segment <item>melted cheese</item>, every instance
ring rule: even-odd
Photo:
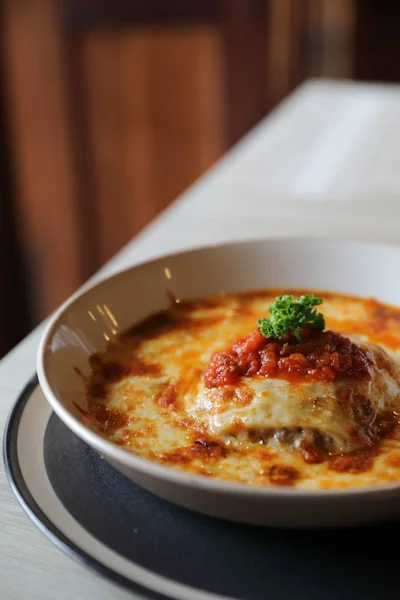
[[[230,443],[241,442],[248,432],[271,432],[270,443],[274,444],[282,439],[281,433],[288,430],[301,429],[292,439],[295,444],[307,433],[317,432],[325,437],[325,444],[331,454],[349,453],[358,449],[362,446],[361,440],[351,435],[351,427],[355,425],[373,424],[379,414],[389,411],[400,411],[400,389],[398,372],[390,373],[375,362],[371,379],[356,381],[345,379],[338,382],[308,381],[294,384],[285,380],[254,377],[244,377],[239,387],[229,386],[208,389],[201,383],[194,404],[190,398],[186,408],[189,415],[202,422],[211,435]],[[371,412],[364,419],[348,408],[357,405],[357,397],[366,398],[371,402]],[[374,357],[381,358],[383,352],[373,345],[364,344]],[[342,390],[348,390],[355,401],[351,398],[344,404],[340,399]],[[242,406],[240,396],[251,397],[251,401]],[[234,435],[238,429],[242,432],[241,436]]]
[[[323,310],[328,328],[349,336],[372,354],[373,366],[371,379],[290,382],[282,379],[242,377],[237,385],[209,389],[204,386],[203,375],[213,353],[227,347],[235,338],[247,335],[254,329],[256,319],[266,314],[266,309],[282,291],[273,290],[240,294],[227,294],[178,306],[171,311],[150,320],[122,336],[93,358],[87,389],[88,409],[102,435],[129,451],[146,458],[178,469],[237,482],[261,485],[294,485],[300,488],[357,487],[400,479],[400,429],[396,428],[369,447],[351,431],[360,425],[373,425],[389,414],[396,419],[400,411],[400,379],[397,364],[400,354],[400,311],[371,301],[336,294],[315,292],[324,297]],[[328,457],[320,463],[307,464],[298,448],[316,434]],[[364,414],[358,410],[360,397],[368,400],[368,411]],[[348,391],[351,400],[344,405],[340,400],[342,390]]]

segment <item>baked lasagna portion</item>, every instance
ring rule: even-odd
[[[297,309],[308,292],[272,290],[225,294],[194,301],[172,303],[168,310],[152,316],[110,342],[105,350],[92,356],[87,385],[88,410],[84,415],[106,438],[138,456],[191,473],[252,485],[289,485],[305,489],[360,487],[400,480],[400,311],[372,300],[322,292],[323,305],[319,314],[309,310],[310,320],[295,315],[300,326],[284,329],[280,314],[274,322],[260,319],[276,298],[299,298]]]

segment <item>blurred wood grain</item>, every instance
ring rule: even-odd
[[[85,115],[87,163],[89,171],[86,175],[92,182],[91,195],[95,200],[99,250],[98,260],[101,264],[112,255],[219,157],[224,148],[221,117],[222,108],[220,55],[218,33],[211,27],[202,26],[191,29],[173,28],[156,31],[146,28],[131,32],[95,32],[79,36],[74,42],[79,49],[80,63],[79,77],[82,85],[81,108]]]
[[[86,274],[84,243],[81,234],[77,202],[70,115],[68,109],[68,95],[63,68],[63,47],[57,22],[57,8],[55,2],[35,0],[27,2],[17,0],[5,4],[3,8],[2,37],[4,57],[6,101],[11,134],[17,192],[16,217],[30,281],[30,295],[34,313],[40,317],[46,315],[78,285]]]
[[[352,48],[356,0],[196,0],[115,0],[111,3],[104,0],[13,0],[2,4],[2,48],[4,59],[4,96],[11,135],[12,174],[17,184],[15,214],[29,279],[30,297],[35,319],[40,320],[67,298],[83,281],[135,235],[306,77],[321,76],[352,77],[353,61]]]

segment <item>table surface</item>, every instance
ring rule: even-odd
[[[135,263],[172,251],[223,241],[264,237],[305,236],[347,238],[398,243],[400,238],[400,86],[379,85],[323,80],[312,80],[302,85],[221,160],[120,252],[96,277],[101,277]],[[0,469],[0,583],[3,599],[58,600],[94,600],[139,598],[98,577],[74,562],[51,544],[27,518],[12,494],[1,464]],[[26,381],[34,374],[36,352],[43,324],[0,362],[0,426],[2,430],[9,410]]]

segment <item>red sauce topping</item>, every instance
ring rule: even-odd
[[[331,331],[319,332],[309,329],[303,331],[303,342],[299,342],[293,336],[287,335],[283,339],[264,338],[258,329],[246,337],[236,341],[228,348],[213,355],[209,365],[205,371],[205,384],[208,389],[237,383],[241,377],[252,377],[256,376],[280,378],[291,381],[308,380],[333,381],[342,377],[351,377],[355,378],[370,377],[373,362],[370,353],[359,347],[347,338]]]

